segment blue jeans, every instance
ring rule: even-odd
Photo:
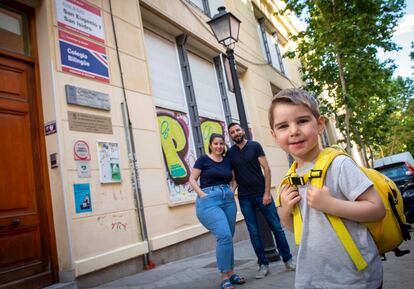
[[[280,222],[273,199],[271,203],[265,206],[262,202],[263,196],[249,199],[239,199],[240,208],[245,220],[249,232],[252,245],[257,256],[259,265],[268,265],[269,262],[265,255],[262,239],[260,235],[259,226],[256,214],[256,208],[259,208],[271,230],[275,238],[277,248],[282,258],[283,262],[289,261],[292,257],[289,246],[282,228]]]
[[[196,202],[196,215],[203,226],[213,233],[216,238],[216,254],[217,264],[219,271],[225,273],[231,271],[234,266],[234,259],[233,238],[235,230],[236,215],[237,209],[234,199],[234,194],[228,185],[218,185],[201,189],[208,195],[201,198],[197,197]]]

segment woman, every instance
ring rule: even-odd
[[[221,289],[234,289],[233,284],[241,284],[245,283],[245,279],[234,273],[234,264],[233,237],[235,229],[236,213],[237,209],[234,199],[234,190],[236,186],[230,160],[228,157],[223,156],[225,147],[224,139],[223,135],[217,134],[212,134],[209,140],[209,154],[201,156],[196,161],[190,177],[190,184],[197,194],[196,205],[196,214],[200,222],[216,236],[216,255],[218,268],[221,273]],[[200,185],[196,182],[200,177]]]

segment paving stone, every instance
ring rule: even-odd
[[[204,254],[169,263],[155,268],[149,271],[143,272],[127,277],[96,287],[98,289],[190,289],[194,288],[201,289],[218,289],[220,282],[220,276],[217,270],[216,265],[215,252],[213,251]],[[294,284],[295,272],[286,272],[283,262],[279,261],[270,263],[270,274],[263,279],[255,279],[255,275],[258,269],[257,260],[249,240],[239,242],[235,244],[235,265],[236,272],[245,277],[248,281],[244,284],[235,288],[238,289],[290,289],[294,288]],[[383,289],[414,289],[413,269],[414,267],[414,236],[412,232],[413,238],[409,241],[404,243],[400,249],[410,249],[412,253],[403,257],[398,258],[391,254],[387,254],[388,261],[383,262],[384,272],[384,284]],[[292,253],[295,257],[298,251],[294,245],[292,233],[286,233],[288,241],[291,247]]]

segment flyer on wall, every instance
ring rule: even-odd
[[[99,164],[100,178],[101,183],[117,183],[121,182],[121,172],[120,163],[119,150],[118,143],[114,142],[110,142],[98,141],[97,144],[98,160]]]

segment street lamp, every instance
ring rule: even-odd
[[[226,52],[229,63],[236,101],[237,107],[239,113],[240,123],[241,127],[244,128],[246,134],[246,138],[250,140],[250,133],[248,125],[241,92],[240,85],[237,73],[235,61],[234,56],[234,47],[236,42],[238,42],[240,23],[242,22],[231,13],[226,11],[225,7],[219,7],[218,12],[211,20],[206,23],[210,25],[215,37],[219,43],[226,47]]]
[[[226,47],[226,52],[229,63],[236,101],[238,112],[239,112],[240,124],[245,131],[247,139],[251,139],[242,97],[239,80],[237,73],[233,49],[237,41],[238,43],[239,31],[241,21],[231,13],[226,11],[225,7],[218,7],[218,13],[211,20],[206,23],[210,25],[215,37],[219,43]],[[266,257],[271,261],[275,261],[280,260],[280,256],[276,250],[274,241],[269,228],[262,214],[259,213],[257,208],[256,213],[258,219],[260,230],[264,245]]]

